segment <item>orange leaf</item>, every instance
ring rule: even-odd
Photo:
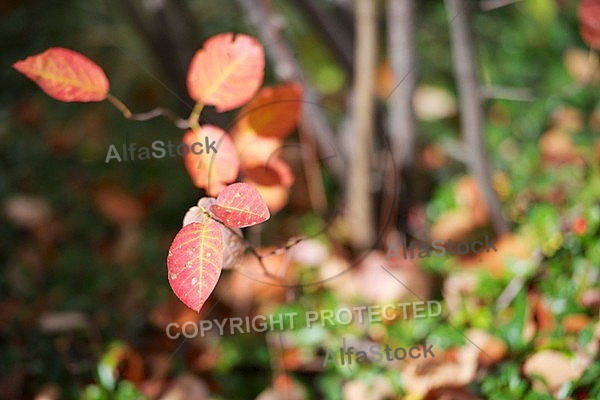
[[[170,247],[167,259],[168,277],[171,288],[176,295],[182,302],[195,311],[199,311],[215,288],[222,270],[223,252],[223,244],[219,223],[211,218],[202,223],[195,222],[185,226],[177,233]]]
[[[288,202],[289,198],[289,189],[294,181],[294,177],[290,168],[284,161],[277,157],[273,157],[269,161],[268,165],[264,165],[243,169],[244,181],[250,183],[257,189],[261,196],[265,201],[271,213],[275,213],[283,209]]]
[[[53,47],[40,54],[26,58],[13,64],[14,68],[38,84],[45,93],[58,100],[65,102],[91,102],[104,100],[107,96],[109,88],[109,82],[102,68],[88,58],[77,52],[62,47]]]
[[[283,144],[282,140],[276,137],[257,135],[251,130],[237,130],[232,132],[232,139],[236,148],[240,163],[243,168],[248,168],[257,166],[261,166],[267,163],[268,161]]]
[[[264,72],[264,50],[260,43],[250,36],[239,34],[234,39],[232,33],[225,33],[214,36],[206,41],[202,49],[196,52],[191,62],[187,77],[187,86],[191,97],[198,102],[215,106],[218,112],[227,111],[241,106],[252,98],[262,83]]]
[[[218,196],[215,204],[212,205],[210,210],[227,226],[233,228],[240,228],[252,226],[264,222],[270,218],[270,214],[267,206],[257,190],[253,186],[246,183],[235,183],[226,187]]]
[[[585,42],[592,48],[596,50],[600,50],[600,0],[582,0],[579,6],[578,14],[580,22],[580,33]]]
[[[301,85],[296,83],[292,83],[271,87],[266,87],[260,90],[257,96],[241,110],[239,118],[235,126],[234,130],[252,130],[255,134],[265,136],[283,138],[287,136],[293,129],[298,122],[301,113],[302,105],[303,89]]]
[[[225,185],[232,182],[237,178],[239,170],[239,163],[233,142],[229,136],[221,128],[210,125],[201,126],[201,131],[195,131],[191,130],[187,131],[183,138],[183,142],[187,145],[190,150],[184,157],[184,161],[186,168],[196,187],[205,189],[210,196],[216,196],[220,191],[224,189]],[[197,146],[193,147],[197,143],[201,144],[201,147]],[[200,154],[194,154],[193,151],[197,153],[203,152]]]

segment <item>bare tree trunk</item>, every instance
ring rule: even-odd
[[[346,217],[351,229],[352,245],[357,249],[364,249],[374,244],[375,235],[371,186],[371,158],[373,141],[374,119],[374,84],[377,50],[377,1],[371,0],[356,0],[356,27],[355,58],[356,62],[354,82],[354,89],[352,110],[353,122],[351,131],[352,135],[349,171],[346,198]]]
[[[452,51],[460,101],[461,114],[460,112],[461,126],[466,148],[469,153],[469,167],[484,195],[491,217],[495,232],[500,236],[508,231],[508,226],[502,215],[501,205],[491,184],[491,173],[488,165],[484,137],[484,121],[481,95],[473,37],[471,30],[472,25],[471,12],[469,6],[470,0],[445,0],[446,7],[450,21],[449,25],[451,36]]]
[[[415,33],[415,21],[416,7],[415,0],[387,0],[387,11],[388,57],[397,85],[388,96],[388,113],[387,124],[393,158],[386,168],[381,205],[380,222],[385,232],[397,229],[398,216],[408,208],[410,202],[407,179],[410,177],[416,148],[416,124],[412,102],[414,93],[417,83]]]
[[[389,104],[388,109],[389,121],[388,125],[395,165],[399,167],[410,166],[414,162],[415,142],[415,118],[413,110],[412,100],[417,83],[417,75],[414,70],[416,63],[415,30],[415,0],[388,0],[388,37],[389,45],[388,50],[391,67],[398,85],[389,96]]]

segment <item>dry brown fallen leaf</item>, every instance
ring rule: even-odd
[[[289,254],[293,261],[297,262],[299,264],[309,266],[317,266],[323,263],[329,255],[329,252],[326,246],[317,240],[313,239],[306,239],[301,241],[288,250]]]
[[[54,334],[78,330],[82,330],[87,332],[92,328],[88,317],[84,313],[77,311],[57,311],[55,312],[47,312],[39,317],[38,322],[41,332],[48,334]]]
[[[427,394],[422,400],[484,400],[470,392],[465,388],[445,387],[430,390]]]
[[[343,400],[363,400],[367,399],[372,400],[385,400],[393,397],[395,393],[393,387],[388,379],[387,379],[382,376],[377,376],[372,383],[368,383],[363,380],[358,380],[348,381],[343,384],[342,391]]]
[[[307,395],[304,388],[298,384],[292,381],[291,385],[286,385],[286,387],[274,387],[268,388],[261,393],[255,400],[304,400],[308,399]]]
[[[527,294],[528,303],[532,305],[535,320],[537,324],[537,328],[539,332],[549,332],[555,329],[556,323],[556,319],[554,314],[546,300],[537,292],[532,292]]]
[[[557,128],[552,128],[541,135],[539,142],[539,148],[544,162],[546,166],[560,166],[564,164],[581,164],[585,162],[585,160],[576,147],[571,136],[562,130]]]
[[[564,131],[570,133],[581,131],[584,127],[584,122],[582,113],[577,109],[573,107],[567,106],[562,106],[555,109],[552,113],[550,117],[550,123],[556,128]]]
[[[231,271],[217,287],[216,291],[222,295],[222,301],[241,313],[247,312],[252,304],[270,303],[284,300],[286,289],[281,281],[265,275],[257,258],[252,254],[245,254],[236,268]],[[287,284],[291,285],[295,283],[295,266],[290,262],[288,254],[280,253],[263,257],[263,263],[269,273],[276,276],[283,276]],[[278,248],[272,247],[256,249],[259,255],[267,255]],[[229,287],[226,293],[223,291]]]
[[[451,349],[444,352],[438,352],[434,358],[413,360],[409,360],[402,369],[404,386],[409,396],[414,396],[417,398],[421,398],[426,395],[429,391],[434,389],[447,386],[460,387],[468,384],[475,379],[477,368],[480,350],[470,342],[459,348]],[[471,340],[478,345],[486,341],[486,335],[476,331],[470,331],[465,334]]]
[[[503,274],[506,269],[507,262],[515,262],[521,260],[529,260],[532,254],[533,249],[528,238],[523,237],[512,234],[509,234],[496,239],[495,244],[497,252],[492,249],[488,252],[484,252],[463,258],[460,263],[465,267],[470,268],[486,268],[493,276],[497,277]]]
[[[578,334],[581,330],[590,324],[592,320],[588,316],[584,314],[573,314],[564,317],[561,324],[566,334],[567,333],[574,334]]]
[[[479,279],[476,271],[472,270],[461,270],[450,274],[444,281],[443,286],[443,297],[445,301],[448,315],[451,315],[456,313],[463,309],[476,309],[479,305],[479,299],[475,292],[478,286]]]
[[[60,386],[54,383],[48,383],[43,385],[41,389],[35,394],[34,400],[59,400],[62,396],[62,392]]]
[[[423,273],[414,261],[394,258],[386,262],[386,253],[376,250],[368,253],[355,268],[348,273],[357,281],[358,293],[368,304],[375,304],[398,300],[415,299],[415,295],[422,299],[430,299],[431,283],[427,275]],[[401,245],[398,249],[402,252]]]
[[[443,213],[434,224],[431,229],[430,234],[431,240],[441,240],[447,243],[450,239],[454,242],[460,242],[468,239],[470,234],[477,226],[477,220],[471,210],[462,208],[450,210]]]
[[[483,352],[480,352],[478,360],[480,364],[484,367],[490,367],[502,360],[507,353],[508,347],[504,341],[498,338],[493,336],[486,333],[487,337],[483,344],[479,346]]]
[[[472,210],[474,222],[479,226],[486,224],[489,219],[489,213],[485,199],[481,190],[476,180],[473,176],[465,176],[459,180],[456,186],[455,193],[456,201],[459,207]]]
[[[448,160],[441,146],[434,144],[425,147],[421,153],[421,157],[420,160],[426,169],[432,170],[439,169],[445,166]]]
[[[2,205],[3,211],[9,221],[20,227],[31,229],[45,225],[51,220],[51,209],[49,204],[44,198],[27,195],[14,195],[7,198]]]
[[[139,224],[144,217],[145,211],[142,203],[138,198],[127,192],[123,189],[115,185],[101,185],[94,191],[94,203],[100,214],[110,222],[116,225],[120,225]]]
[[[544,393],[552,393],[558,390],[562,385],[568,381],[578,379],[584,371],[583,365],[575,363],[574,360],[568,357],[562,353],[554,350],[543,350],[527,358],[523,366],[523,373],[532,380],[533,390]],[[538,376],[544,380],[541,381],[535,376]]]
[[[428,85],[420,85],[416,90],[413,99],[413,105],[415,114],[418,119],[425,120],[434,120],[448,118],[457,114],[457,105],[454,96],[448,91],[440,87]]]
[[[386,253],[377,250],[367,253],[357,265],[352,265],[347,260],[334,256],[329,258],[320,266],[320,278],[324,280],[323,285],[331,289],[341,301],[355,301],[359,300],[368,304],[374,304],[404,299],[415,298],[413,292],[423,299],[429,299],[431,284],[429,278],[421,271],[416,263],[410,260],[397,260],[394,256],[386,262]]]
[[[199,378],[191,374],[183,374],[174,380],[166,392],[158,400],[188,400],[192,399],[197,400],[208,400],[210,396],[210,391],[208,385]]]
[[[179,327],[171,327],[170,329],[171,335],[175,335],[178,332],[182,332],[180,327],[187,323],[197,324],[200,318],[199,314],[185,305],[178,299],[173,298],[155,307],[150,313],[149,318],[151,323],[157,328],[162,331],[165,331],[170,323],[178,324]]]
[[[579,302],[581,306],[585,307],[597,312],[600,308],[600,289],[591,288],[584,291],[579,298]]]
[[[597,82],[600,78],[599,62],[597,53],[592,51],[588,51],[574,47],[569,47],[564,54],[564,63],[567,71],[572,78],[579,84],[588,84]]]
[[[589,124],[592,129],[596,132],[600,132],[600,108],[595,108],[592,112],[589,118]]]

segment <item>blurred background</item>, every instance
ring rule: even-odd
[[[0,369],[0,398],[13,399],[489,399],[600,399],[599,325],[600,291],[600,217],[598,57],[600,6],[596,0],[220,0],[24,1],[0,0]],[[165,259],[186,211],[204,194],[193,185],[180,157],[105,163],[109,146],[135,142],[144,147],[157,140],[181,141],[182,132],[165,119],[138,122],[126,120],[108,103],[62,103],[51,98],[11,67],[13,63],[57,45],[78,51],[101,65],[110,79],[111,91],[136,113],[163,106],[185,119],[193,106],[185,85],[189,61],[207,38],[222,32],[247,33],[263,43],[266,55],[265,85],[296,81],[303,85],[305,101],[299,127],[286,141],[283,157],[295,174],[294,186],[276,196],[278,206],[269,222],[246,231],[246,238],[262,253],[284,246],[290,237],[308,238],[265,260],[268,270],[285,278],[292,287],[273,285],[250,254],[242,256],[239,269],[224,271],[213,295],[198,315],[177,300],[168,284]],[[214,330],[204,337],[169,339],[165,331],[168,324],[272,314],[394,303],[439,300],[442,316],[367,324],[295,326],[283,331],[221,335]],[[407,348],[424,340],[434,345],[435,359],[322,367],[326,350],[341,348],[343,339],[358,346],[376,344]],[[495,239],[498,252],[402,260],[386,257],[389,246],[412,241],[476,241],[487,236]],[[238,112],[218,113],[206,106],[201,118],[226,130]]]

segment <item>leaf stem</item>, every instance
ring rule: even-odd
[[[195,131],[199,131],[200,129],[199,122],[198,122],[200,115],[201,112],[204,106],[204,104],[200,102],[197,102],[194,106],[194,107],[188,118],[187,122],[190,128],[191,128]]]
[[[108,92],[107,96],[107,100],[112,104],[122,113],[125,118],[130,119],[132,115],[131,111],[128,108],[124,103],[114,96]]]
[[[172,121],[177,128],[182,129],[189,129],[190,127],[188,121],[180,118],[169,110],[161,107],[158,107],[147,112],[139,114],[133,114],[125,104],[110,93],[107,96],[107,100],[117,108],[123,115],[126,119],[138,121],[145,121],[153,119],[157,117],[162,116]]]
[[[245,245],[245,250],[249,250],[254,257],[256,257],[263,272],[265,276],[273,279],[279,282],[285,286],[289,286],[288,282],[284,278],[269,272],[264,263],[263,259],[276,253],[272,253],[278,250],[282,251],[292,246],[281,249],[277,249],[272,252],[265,254],[264,256],[259,254],[257,250],[248,242],[244,236],[239,233],[234,229],[226,225],[220,220],[214,216],[211,212],[202,206],[199,206],[201,210],[207,217],[212,219],[219,223],[242,241]]]

